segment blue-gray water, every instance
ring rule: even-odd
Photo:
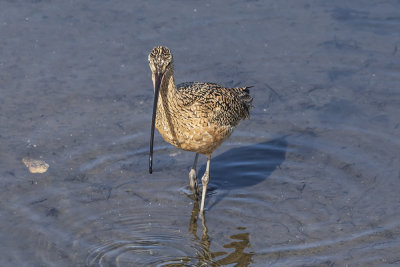
[[[105,0],[69,1],[32,0],[28,1],[0,1],[0,266],[345,266],[380,266],[400,263],[400,1],[109,1]],[[197,216],[198,205],[188,195],[188,172],[194,158],[194,153],[180,151],[166,143],[158,133],[155,137],[154,174],[148,174],[148,150],[153,92],[147,55],[155,45],[167,45],[174,54],[176,82],[211,81],[228,87],[252,85],[251,93],[254,98],[251,119],[242,122],[231,137],[213,155],[205,222]],[[20,159],[25,157],[44,160],[51,166],[45,174],[31,174]],[[205,158],[200,158],[199,177],[204,170]]]

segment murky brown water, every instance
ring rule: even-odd
[[[0,1],[0,216],[0,266],[345,266],[376,266],[400,264],[400,14],[400,2],[335,1],[331,3],[308,1],[219,1],[176,1],[172,3],[153,1],[36,1]],[[156,45],[166,45],[174,52],[176,81],[211,81],[227,86],[253,85],[254,108],[250,120],[244,121],[226,143],[216,151],[212,160],[210,188],[206,203],[206,219],[198,218],[198,205],[188,194],[188,172],[195,154],[177,150],[156,135],[154,174],[148,174],[148,147],[153,93],[147,54]],[[22,161],[25,157],[49,163],[49,169],[43,173],[31,173]],[[200,177],[204,170],[205,160],[200,158]]]

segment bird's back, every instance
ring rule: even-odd
[[[249,116],[253,98],[250,96],[249,87],[226,88],[214,83],[189,82],[180,84],[177,87],[178,95],[185,106],[196,105],[196,104],[202,108],[201,112],[207,112],[208,116],[209,122],[222,126],[229,126],[233,127],[237,125],[239,121]]]

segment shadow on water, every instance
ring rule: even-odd
[[[287,145],[286,136],[282,136],[269,141],[231,149],[221,154],[214,158],[212,158],[210,170],[210,182],[209,186],[211,194],[215,189],[215,187],[225,190],[230,190],[253,186],[262,182],[267,179],[276,168],[285,160]],[[209,209],[216,204],[224,198],[228,192],[227,192],[216,197],[215,202],[207,208]],[[198,172],[199,177],[201,177],[205,170],[205,165],[203,165]]]

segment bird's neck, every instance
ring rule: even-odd
[[[167,99],[172,99],[177,97],[177,92],[175,83],[174,78],[173,70],[171,70],[166,73],[165,73],[160,86],[160,96],[162,100],[163,101],[165,101]]]

